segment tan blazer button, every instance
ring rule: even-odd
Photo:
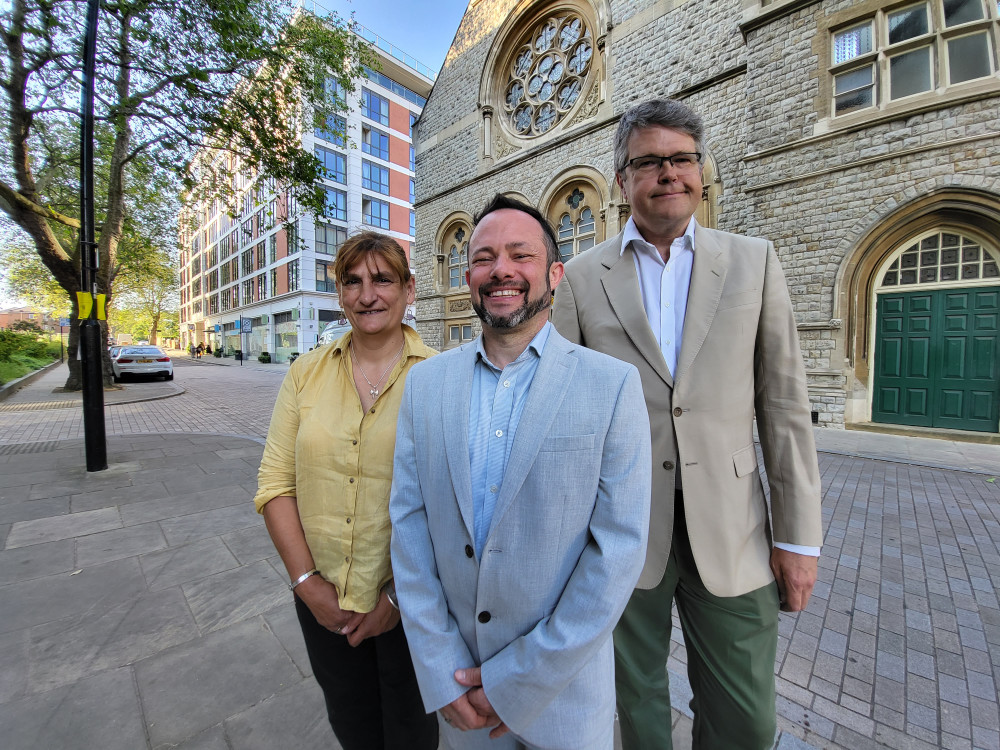
[[[673,411],[673,416],[678,417],[682,415],[683,411],[680,407],[675,407]]]
[[[479,612],[478,619],[480,623],[488,623],[491,619],[491,614],[487,611]]]
[[[667,470],[671,470],[675,467],[674,466],[673,462],[669,461],[664,461],[663,464],[663,468]]]

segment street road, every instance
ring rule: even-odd
[[[173,432],[225,434],[265,438],[278,389],[288,366],[234,365],[223,366],[208,362],[193,362],[185,356],[174,357],[175,375],[173,383],[137,381],[129,384],[132,391],[153,397],[176,392],[178,385],[185,392],[168,398],[120,404],[111,403],[111,396],[106,397],[105,415],[107,435],[163,433]],[[60,367],[31,388],[30,401],[25,395],[17,394],[0,403],[0,443],[23,443],[83,437],[82,410],[78,396],[52,392],[65,381],[66,370]],[[45,401],[39,401],[39,393],[44,394]]]

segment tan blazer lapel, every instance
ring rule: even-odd
[[[668,386],[673,387],[674,380],[667,366],[650,326],[642,304],[642,294],[639,285],[631,245],[623,253],[619,253],[620,241],[611,245],[605,250],[602,262],[608,270],[602,275],[602,282],[610,304],[620,322],[623,329],[638,351]]]
[[[712,236],[702,231],[699,225],[696,226],[694,259],[686,309],[681,350],[679,354],[676,377],[678,381],[691,367],[706,338],[717,311],[725,281],[728,268],[725,251]]]

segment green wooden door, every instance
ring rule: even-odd
[[[872,418],[876,422],[990,432],[997,432],[1000,415],[1000,286],[879,295],[877,307],[874,392]]]

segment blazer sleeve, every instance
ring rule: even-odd
[[[769,241],[768,246],[755,353],[755,413],[770,492],[773,538],[777,542],[819,547],[822,543],[821,491],[817,456],[812,429],[808,391],[795,320],[785,278],[773,246]]]
[[[555,300],[551,316],[551,321],[559,333],[565,338],[573,343],[586,346],[579,321],[575,297],[570,274],[566,273],[557,288],[555,295]]]
[[[398,419],[393,476],[389,507],[392,527],[391,556],[394,580],[402,620],[425,709],[434,712],[463,695],[468,690],[453,679],[455,670],[475,666],[475,662],[449,609],[439,576],[429,529],[422,486],[417,468],[416,443],[414,437],[412,370],[403,393]]]
[[[487,696],[502,720],[516,732],[536,720],[545,708],[592,659],[609,638],[631,594],[644,563],[648,528],[651,474],[649,469],[651,457],[649,424],[638,373],[631,365],[619,391],[604,443],[597,496],[589,526],[591,536],[552,614],[482,664],[482,681]]]

